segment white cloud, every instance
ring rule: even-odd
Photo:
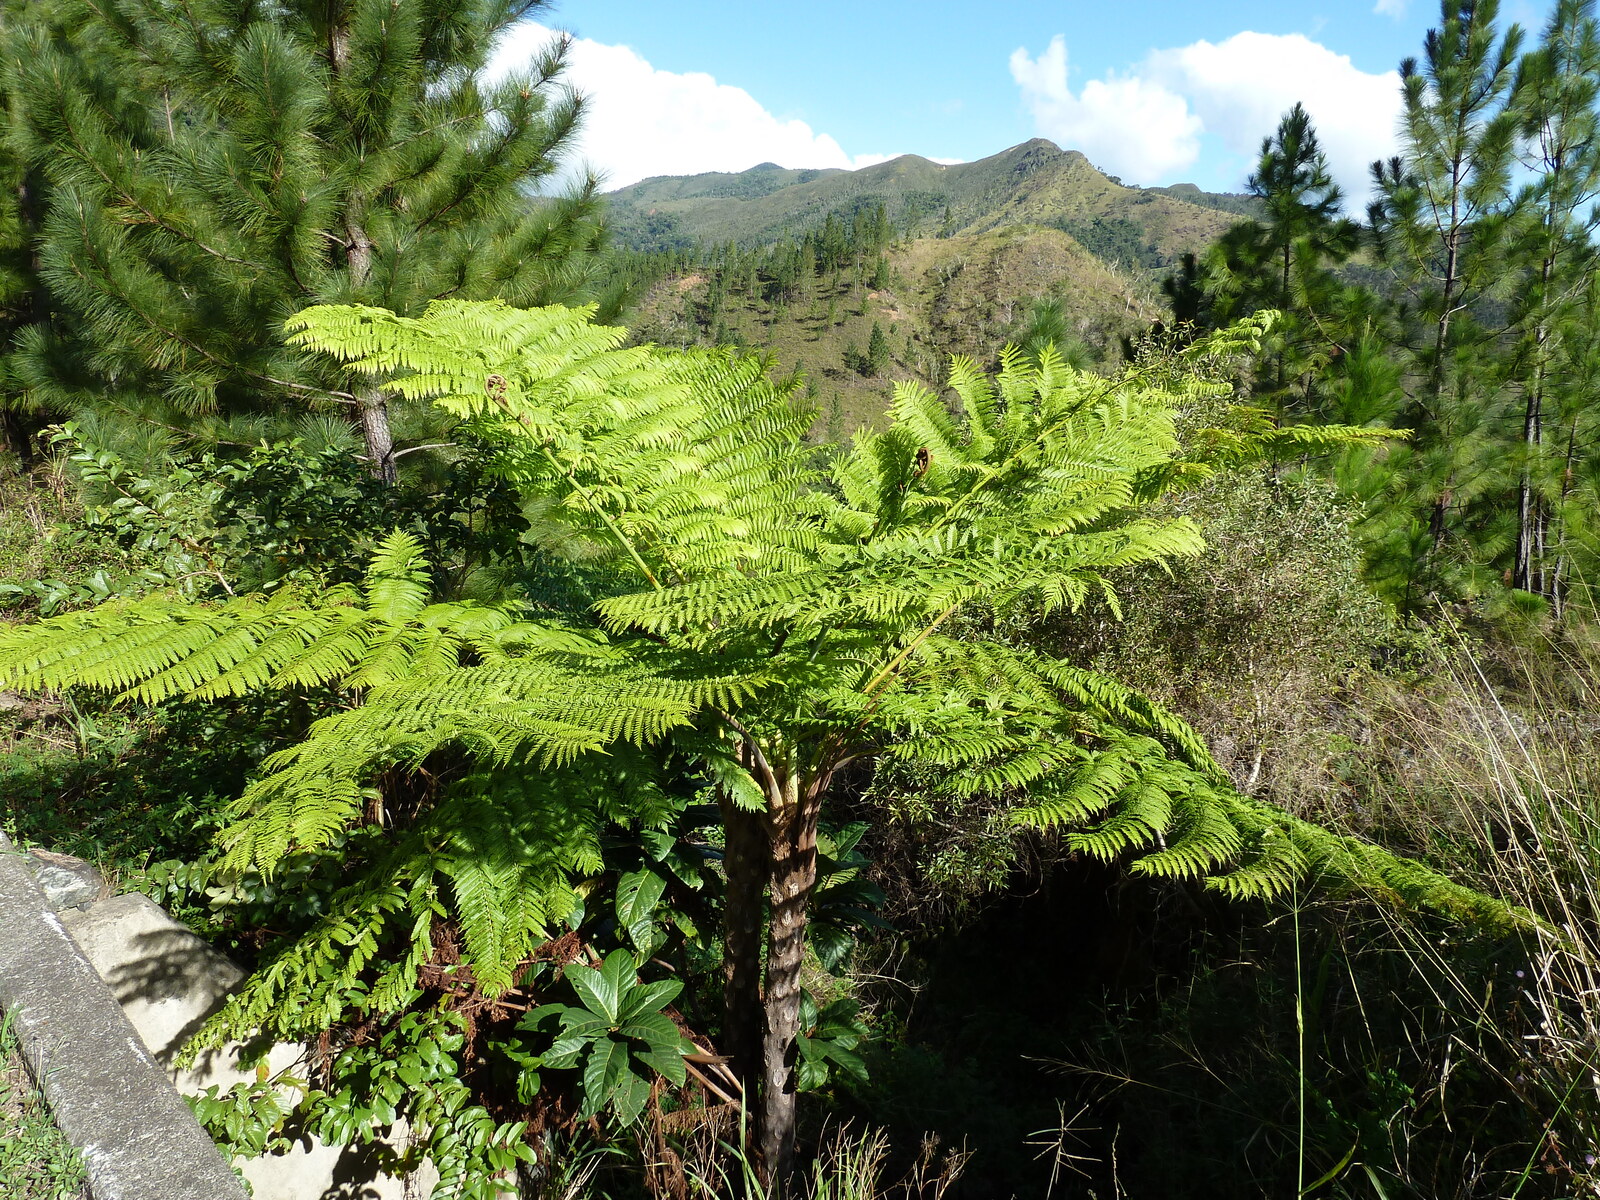
[[[1036,62],[1020,50],[1013,54],[1010,65],[1040,132],[1117,173],[1146,185],[1177,181],[1200,157],[1205,141],[1213,139],[1242,164],[1235,188],[1252,167],[1262,139],[1274,131],[1281,116],[1298,100],[1307,107],[1335,175],[1353,206],[1366,197],[1368,163],[1394,152],[1401,105],[1397,72],[1374,74],[1361,71],[1349,59],[1304,36],[1241,32],[1219,43],[1200,41],[1180,48],[1157,50],[1126,74],[1086,82],[1076,96],[1068,84],[1065,43],[1058,36]]]
[[[1158,82],[1135,75],[1088,80],[1075,95],[1069,84],[1067,50],[1064,38],[1058,35],[1036,60],[1020,47],[1010,57],[1010,69],[1039,130],[1066,148],[1080,150],[1094,162],[1119,175],[1147,182],[1167,177],[1192,165],[1199,157],[1202,121],[1190,111],[1185,100]]]
[[[1375,14],[1389,16],[1398,20],[1404,16],[1408,5],[1408,0],[1377,0],[1372,10]]]
[[[577,154],[604,177],[606,188],[618,188],[653,175],[685,175],[711,171],[739,172],[765,161],[792,168],[858,168],[895,157],[884,154],[848,155],[833,137],[815,131],[803,120],[782,120],[769,112],[745,90],[718,82],[710,74],[660,71],[630,47],[577,38],[572,42],[564,82],[588,98]],[[488,75],[495,79],[525,66],[556,36],[551,29],[525,21],[508,32],[489,64]]]
[[[1188,95],[1207,128],[1233,152],[1255,157],[1262,139],[1273,131],[1282,115],[1297,101],[1306,106],[1335,176],[1354,200],[1366,195],[1369,164],[1394,152],[1402,106],[1398,72],[1363,73],[1349,59],[1303,36],[1241,32],[1216,45],[1202,40],[1182,49],[1156,52],[1150,61],[1157,76]]]

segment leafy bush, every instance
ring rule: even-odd
[[[1193,721],[1241,788],[1295,806],[1303,804],[1309,782],[1300,766],[1332,751],[1328,739],[1351,687],[1381,658],[1409,641],[1387,608],[1362,581],[1362,553],[1351,528],[1357,514],[1325,483],[1242,470],[1212,480],[1178,502],[1200,527],[1209,549],[1205,558],[1175,563],[1170,575],[1135,570],[1121,583],[1122,617],[1114,622],[1103,609],[1078,624],[1063,620],[1055,630],[1034,627],[1030,635],[1064,647],[1074,640],[1101,668],[1134,682]]]
[[[0,456],[0,617],[58,611],[74,599],[88,604],[111,598],[143,564],[126,552],[106,530],[84,527],[84,509],[71,476],[57,463],[31,473],[22,473]]]
[[[638,965],[627,950],[612,951],[598,967],[570,963],[563,972],[579,1001],[578,1005],[551,1003],[532,1010],[518,1027],[537,1034],[556,1024],[555,1039],[544,1050],[539,1062],[549,1070],[575,1069],[581,1071],[583,1100],[578,1119],[588,1119],[610,1108],[624,1124],[632,1124],[643,1113],[656,1074],[681,1088],[687,1080],[682,1055],[694,1048],[661,1010],[682,992],[683,982],[671,978],[647,984],[637,978]],[[537,1092],[537,1077],[527,1085]]]

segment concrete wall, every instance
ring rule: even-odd
[[[255,1076],[239,1068],[238,1046],[207,1054],[188,1070],[174,1065],[185,1042],[245,979],[245,973],[140,893],[112,895],[92,866],[72,858],[36,851],[20,855],[0,833],[0,1004],[17,1012],[14,1020],[30,1064],[67,1137],[84,1150],[95,1200],[244,1200],[239,1182],[180,1097],[215,1086],[224,1091]],[[234,1161],[257,1200],[415,1200],[429,1195],[438,1176],[428,1167],[403,1180],[374,1171],[361,1147],[329,1146],[307,1135],[286,1153]],[[272,1073],[293,1067],[305,1054],[301,1046],[277,1045],[267,1056]]]
[[[98,1200],[245,1200],[245,1191],[211,1140],[207,1137],[91,963],[74,942],[21,855],[0,834],[0,1003],[9,1013],[25,1059],[65,1136],[82,1151],[92,1195]]]

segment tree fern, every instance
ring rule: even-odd
[[[397,1003],[440,906],[460,913],[478,981],[498,989],[534,930],[560,910],[562,887],[594,867],[583,832],[599,803],[550,785],[544,825],[492,799],[546,780],[603,779],[630,747],[664,746],[689,759],[716,786],[727,831],[727,1051],[746,1081],[763,1155],[781,1174],[792,1144],[799,979],[807,898],[816,881],[816,825],[838,770],[865,756],[921,763],[951,796],[990,796],[1023,825],[1060,830],[1073,848],[1154,876],[1203,879],[1231,896],[1270,897],[1315,873],[1332,873],[1396,899],[1481,915],[1492,908],[1424,868],[1321,830],[1238,794],[1185,723],[1110,678],[991,641],[950,636],[949,621],[968,605],[1074,606],[1113,591],[1117,568],[1204,552],[1199,529],[1154,502],[1206,472],[1280,449],[1284,433],[1227,408],[1235,357],[1257,345],[1270,314],[1108,379],[1076,371],[1048,349],[1031,359],[1009,350],[996,377],[956,359],[947,400],[917,385],[898,385],[886,430],[863,433],[820,474],[803,439],[811,418],[750,359],[622,346],[622,332],[593,326],[582,311],[439,302],[415,320],[351,306],[306,310],[290,323],[297,344],[331,354],[402,395],[439,404],[499,448],[498,468],[540,513],[546,549],[609,567],[617,585],[579,621],[425,601],[413,547],[391,538],[362,590],[197,606],[151,601],[20,629],[0,637],[0,686],[86,685],[141,699],[323,683],[358,690],[351,707],[320,720],[242,795],[226,837],[225,866],[269,872],[290,852],[331,852],[380,772],[418,769],[447,752],[478,763],[482,781],[470,798],[442,800],[308,938],[276,960],[228,1013],[225,1028],[274,1019],[292,994],[321,1020],[356,981]],[[405,916],[405,955],[376,964],[371,929]],[[774,897],[763,978],[754,905]],[[1368,435],[1334,428],[1316,435],[1317,447]]]

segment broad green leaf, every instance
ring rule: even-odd
[[[599,972],[605,978],[610,993],[615,996],[612,1009],[613,1021],[621,1015],[623,998],[638,985],[636,960],[630,952],[618,949],[607,955]]]
[[[619,1027],[618,1033],[623,1036],[647,1042],[652,1049],[673,1048],[680,1044],[681,1037],[676,1026],[665,1014],[658,1012],[648,1012]]]
[[[525,1029],[531,1032],[538,1032],[539,1027],[548,1025],[551,1019],[574,1010],[572,1005],[540,1005],[534,1010],[524,1014],[522,1020],[517,1022],[517,1029]]]
[[[626,930],[629,938],[643,959],[648,958],[664,940],[664,935],[657,928],[654,918],[655,909],[665,892],[665,881],[651,871],[646,869],[623,876],[619,882],[616,909],[619,922]]]
[[[539,1071],[531,1068],[525,1068],[519,1072],[517,1079],[517,1096],[520,1103],[531,1104],[535,1101],[542,1087],[542,1083]]]
[[[828,1070],[826,1063],[821,1060],[802,1056],[795,1064],[796,1089],[802,1092],[816,1090],[827,1082]]]
[[[561,1037],[566,1038],[575,1037],[585,1039],[591,1039],[607,1035],[612,1027],[611,1022],[584,1009],[568,1008],[562,1018]]]
[[[860,1082],[865,1082],[868,1077],[867,1069],[863,1060],[852,1051],[841,1048],[835,1048],[830,1050],[827,1057],[842,1071]]]
[[[599,969],[575,963],[568,966],[564,973],[584,1004],[594,1013],[605,1018],[609,1024],[617,1021],[623,988],[619,979],[624,977],[624,970],[630,975],[634,970],[632,958],[623,951],[614,951]]]
[[[604,1039],[594,1043],[584,1066],[583,1077],[584,1102],[581,1117],[586,1118],[596,1115],[610,1100],[618,1085],[631,1074],[628,1062],[628,1051],[623,1043],[609,1039]]]
[[[817,922],[808,932],[807,939],[823,968],[831,974],[838,974],[845,965],[856,944],[856,938],[832,923]]]
[[[633,1050],[633,1057],[677,1086],[682,1086],[688,1077],[682,1050],[681,1046],[668,1050]]]
[[[650,921],[655,908],[665,893],[665,881],[647,869],[623,875],[618,883],[616,909],[618,922],[631,931],[638,923]]]
[[[551,1003],[537,1007],[526,1014],[517,1022],[517,1028],[530,1031],[536,1031],[554,1017],[566,1014],[571,1011],[571,1006],[557,1003]]]
[[[624,1075],[617,1081],[612,1098],[613,1111],[624,1125],[631,1125],[638,1120],[648,1102],[651,1088],[649,1081],[626,1068]]]
[[[657,1012],[675,999],[682,991],[684,986],[681,980],[670,979],[633,987],[625,998],[620,1015],[624,1021],[648,1012]]]
[[[591,1044],[589,1040],[578,1038],[562,1038],[554,1043],[542,1056],[545,1067],[556,1069],[570,1069],[577,1066],[578,1060],[584,1049]]]
[[[663,860],[673,849],[675,842],[674,836],[664,830],[647,828],[639,831],[640,840],[652,858],[657,861]]]

